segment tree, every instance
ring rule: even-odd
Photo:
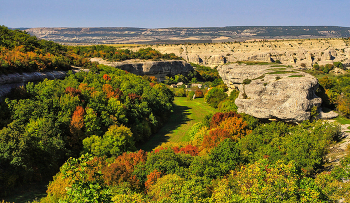
[[[84,139],[83,143],[84,145],[84,149],[88,152],[92,153],[97,156],[105,156],[109,157],[113,156],[116,157],[123,153],[123,152],[135,150],[134,142],[130,128],[123,126],[112,125],[105,134],[104,134],[102,138],[94,135],[88,138]]]
[[[217,108],[218,104],[222,101],[227,97],[227,94],[220,88],[213,87],[207,92],[204,98],[207,103],[212,107],[215,108]]]

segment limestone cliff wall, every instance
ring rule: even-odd
[[[278,60],[283,64],[301,68],[305,67],[310,68],[313,64],[317,63],[321,65],[335,62],[342,62],[350,65],[350,40],[346,39],[302,39],[300,40],[284,40],[262,41],[256,41],[229,43],[196,44],[174,45],[155,45],[151,47],[163,53],[173,53],[184,58],[186,61],[213,67],[231,62],[242,61],[260,61],[271,62]],[[136,50],[137,48],[130,48]]]

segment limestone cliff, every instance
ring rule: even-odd
[[[94,58],[90,61],[95,61],[101,64],[107,65],[121,69],[137,75],[144,75],[155,76],[158,80],[163,81],[165,78],[165,76],[173,76],[179,74],[183,74],[193,70],[193,68],[190,64],[185,62],[186,61],[178,60],[155,61],[132,60],[121,62],[109,62],[98,58]]]
[[[268,119],[275,118],[289,122],[300,122],[309,119],[311,114],[311,108],[314,106],[320,107],[322,100],[314,94],[318,86],[318,82],[316,78],[306,73],[300,72],[294,69],[289,68],[265,66],[253,65],[247,65],[231,64],[218,67],[219,74],[230,88],[238,88],[240,92],[239,96],[235,102],[238,107],[238,112],[243,112],[258,118]]]
[[[319,65],[330,64],[334,62],[341,62],[350,66],[350,39],[301,39],[299,40],[288,40],[252,41],[229,43],[231,42],[223,43],[186,44],[184,45],[155,45],[151,47],[163,53],[173,53],[185,59],[186,61],[208,66],[213,67],[227,63],[241,61],[256,61],[273,62],[278,60],[283,64],[301,68],[311,68],[313,64],[318,63]],[[130,48],[135,50],[140,48]]]

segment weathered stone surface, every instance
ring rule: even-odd
[[[339,39],[312,39],[308,40],[305,39],[301,40],[284,40],[262,41],[252,41],[232,43],[201,44],[169,45],[165,45],[159,46],[155,45],[151,47],[163,53],[173,53],[186,59],[187,61],[207,66],[214,67],[221,64],[215,59],[219,56],[224,56],[224,62],[229,63],[240,61],[263,61],[267,62],[279,60],[282,64],[291,65],[294,67],[303,67],[305,63],[306,68],[311,68],[316,62],[320,65],[331,64],[337,62],[350,60],[349,43],[347,40]],[[140,48],[136,47],[131,49],[136,51]]]
[[[330,119],[338,117],[339,114],[333,111],[327,112],[328,113],[323,112],[322,108],[319,108],[319,118],[322,119]]]
[[[238,107],[238,112],[246,113],[258,118],[268,119],[271,118],[275,118],[290,122],[300,122],[309,119],[311,114],[311,108],[314,106],[320,107],[322,100],[314,94],[318,86],[318,82],[316,78],[306,73],[300,72],[296,70],[287,68],[286,69],[268,66],[231,64],[218,67],[219,74],[230,88],[238,88],[240,92],[239,96],[235,102]],[[242,84],[244,79],[249,79],[252,81],[248,84]],[[274,74],[268,74],[276,71],[280,71],[280,73]],[[293,71],[291,72],[284,72],[282,75],[281,71]]]
[[[166,76],[173,76],[179,74],[183,74],[193,70],[193,67],[188,63],[184,61],[180,60],[153,61],[132,60],[121,62],[108,62],[102,59],[93,58],[91,61],[110,66],[125,70],[131,73],[139,75],[145,75],[154,76],[162,82]]]

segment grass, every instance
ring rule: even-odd
[[[266,62],[252,61],[237,61],[238,64],[243,64],[241,63],[248,65],[268,65],[277,64],[275,63]]]
[[[287,76],[290,77],[304,77],[304,75],[289,75],[291,76]]]
[[[159,131],[159,132],[152,136],[147,142],[140,146],[140,148],[146,151],[150,151],[159,145],[165,142],[177,142],[188,141],[189,139],[186,134],[195,123],[202,121],[204,117],[208,114],[217,112],[217,110],[211,107],[205,103],[203,98],[198,98],[194,100],[189,101],[184,97],[175,97],[174,104],[174,111],[166,124]]]
[[[287,69],[285,68],[271,68],[273,69],[268,69],[266,70],[279,71],[283,71]],[[271,65],[271,67],[272,67],[272,66]]]
[[[346,124],[350,124],[350,119],[347,118],[343,116],[340,115],[336,118],[333,119],[335,120],[339,123],[343,125]]]
[[[289,68],[291,66],[283,65],[273,65],[270,67],[284,67]]]
[[[266,76],[264,75],[262,75],[258,77],[251,80],[253,80],[262,79]]]
[[[265,74],[281,74],[294,73],[298,73],[294,71],[273,71],[275,72],[270,72]]]

